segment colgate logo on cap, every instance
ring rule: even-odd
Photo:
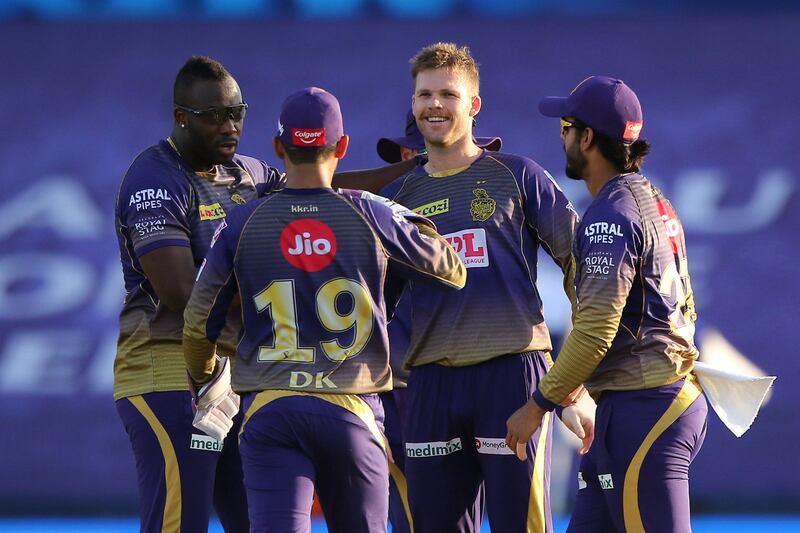
[[[643,124],[642,122],[627,121],[626,124],[623,136],[623,139],[631,141],[638,140]]]
[[[292,128],[292,144],[302,146],[323,146],[326,144],[325,137],[325,128],[311,129]]]

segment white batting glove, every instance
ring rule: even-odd
[[[240,398],[231,388],[230,363],[227,357],[217,358],[214,375],[210,381],[204,385],[197,391],[193,379],[189,378],[193,399],[192,403],[195,414],[193,422],[194,427],[204,432],[209,436],[219,441],[223,440],[230,430],[233,424],[233,417],[239,412]]]

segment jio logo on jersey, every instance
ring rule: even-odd
[[[329,226],[319,220],[311,219],[300,219],[287,224],[281,233],[280,244],[284,258],[293,266],[307,272],[317,272],[329,265],[335,257],[337,247],[335,235]]]

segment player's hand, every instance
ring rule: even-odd
[[[533,434],[539,427],[543,417],[547,413],[531,398],[521,407],[510,416],[506,423],[507,429],[506,444],[509,449],[515,451],[519,460],[524,461],[527,459],[526,447],[528,442]]]
[[[587,391],[583,384],[581,384],[566,397],[560,404],[561,406],[565,407],[569,407],[569,406],[579,402],[583,398]]]
[[[594,436],[594,419],[595,411],[592,402],[580,402],[563,409],[561,419],[565,426],[582,441],[582,446],[578,452],[581,455],[587,454],[592,444]]]
[[[233,424],[233,417],[239,412],[240,397],[231,390],[230,365],[228,357],[217,358],[214,375],[210,381],[197,390],[193,380],[189,378],[193,398],[192,405],[195,412],[193,426],[203,431],[209,436],[217,440],[223,440],[230,430]]]

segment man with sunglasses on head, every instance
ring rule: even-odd
[[[695,306],[687,265],[687,252],[682,225],[669,200],[640,172],[651,145],[639,136],[644,122],[638,96],[621,80],[595,75],[581,82],[567,97],[547,97],[540,102],[539,111],[546,116],[561,117],[561,136],[566,157],[566,176],[584,181],[593,199],[578,229],[575,246],[578,271],[574,280],[579,304],[569,334],[552,369],[543,377],[530,400],[508,419],[507,446],[526,440],[536,430],[544,416],[565,398],[572,389],[582,382],[597,401],[595,444],[581,462],[577,498],[568,532],[690,532],[689,466],[704,442],[708,406],[692,371],[699,352],[694,343]]]
[[[221,64],[207,57],[192,57],[179,69],[174,86],[174,125],[170,136],[140,153],[129,167],[118,192],[115,219],[126,290],[115,363],[114,399],[134,451],[139,485],[141,532],[206,532],[212,503],[227,533],[249,531],[247,505],[236,436],[237,425],[220,441],[193,427],[193,406],[182,353],[183,313],[200,266],[214,234],[232,208],[256,197],[256,183],[269,190],[282,185],[283,179],[279,171],[254,158],[236,154],[247,108],[236,80]],[[220,355],[232,355],[241,323],[240,314],[233,309],[219,343]]]
[[[406,533],[411,531],[411,517],[408,505],[405,475],[404,471],[405,457],[402,428],[404,424],[407,409],[406,389],[409,372],[403,366],[410,339],[411,317],[411,307],[410,298],[400,298],[395,311],[394,316],[388,326],[392,372],[394,386],[393,390],[380,395],[384,407],[385,419],[385,433],[391,449],[394,462],[389,465],[390,485],[389,515],[393,533]],[[418,128],[413,110],[408,110],[405,119],[405,136],[379,139],[376,148],[381,159],[390,164],[410,160],[426,152],[425,140]],[[502,147],[501,137],[476,137],[475,142],[478,147],[496,152]],[[471,513],[479,520],[483,510],[483,499],[478,497]]]

